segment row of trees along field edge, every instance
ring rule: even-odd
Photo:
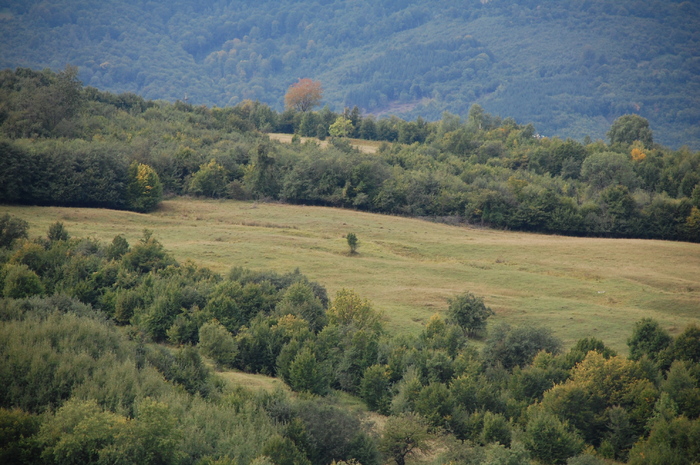
[[[614,121],[608,132],[608,142],[540,137],[532,125],[492,116],[475,104],[465,118],[447,113],[437,122],[363,116],[356,107],[337,114],[325,107],[315,111],[322,99],[321,83],[306,78],[291,86],[287,96],[287,109],[280,113],[257,101],[244,101],[232,107],[223,108],[145,100],[135,95],[106,93],[79,83],[75,67],[57,73],[20,68],[0,72],[0,155],[0,201],[9,203],[80,206],[152,211],[164,195],[188,195],[212,198],[250,199],[351,208],[372,212],[434,218],[451,218],[467,223],[523,231],[588,236],[647,238],[700,241],[700,153],[683,148],[674,151],[655,143],[648,121],[636,114],[625,115]],[[303,143],[281,144],[270,140],[266,133],[279,132],[317,139]],[[362,139],[376,148],[376,153],[363,153],[350,143],[350,138]]]

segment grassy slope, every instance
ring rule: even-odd
[[[380,141],[373,141],[358,139],[347,139],[353,147],[365,153],[376,153],[382,142]],[[285,143],[292,143],[293,134],[276,133],[267,133],[270,139]],[[327,147],[329,142],[327,140],[321,141],[314,137],[300,137],[300,143],[305,143],[309,141],[316,143],[323,148]]]
[[[575,238],[476,229],[431,223],[419,220],[316,207],[225,201],[176,199],[164,202],[158,211],[150,215],[94,209],[0,206],[0,215],[9,212],[30,222],[32,236],[44,233],[52,221],[62,221],[74,237],[91,236],[106,242],[121,232],[133,245],[145,227],[154,231],[156,236],[181,262],[189,259],[223,273],[236,266],[287,272],[299,267],[303,273],[325,285],[332,296],[342,286],[354,289],[385,313],[391,331],[416,332],[434,312],[445,312],[448,297],[467,290],[482,296],[496,312],[495,320],[514,323],[535,322],[549,326],[569,345],[581,337],[596,336],[623,353],[633,323],[643,317],[654,317],[675,334],[692,321],[697,322],[700,297],[700,244],[658,241]],[[360,240],[359,255],[349,256],[344,235],[354,231]]]

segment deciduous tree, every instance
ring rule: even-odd
[[[450,319],[462,328],[465,332],[476,333],[483,331],[486,327],[486,320],[494,314],[493,310],[485,305],[483,298],[475,296],[472,293],[466,292],[448,300],[449,304],[448,314]]]
[[[495,365],[499,363],[506,369],[511,369],[517,366],[524,366],[530,363],[541,350],[554,354],[559,352],[561,345],[561,341],[552,335],[548,328],[533,326],[525,326],[512,328],[506,324],[501,324],[491,330],[483,351],[484,361],[489,365]]]
[[[12,216],[7,213],[0,218],[0,247],[9,247],[15,239],[25,238],[29,237],[27,232],[29,227],[27,222],[21,219]]]
[[[647,120],[639,115],[631,114],[620,116],[615,120],[607,134],[610,140],[611,144],[619,143],[629,145],[636,141],[640,141],[645,147],[650,147],[653,143],[653,136]]]
[[[390,417],[387,421],[384,430],[384,434],[380,442],[380,448],[385,454],[393,459],[397,465],[405,465],[407,457],[413,455],[417,452],[427,452],[431,449],[430,444],[431,435],[428,431],[428,427],[425,421],[421,418],[413,414],[406,414],[404,415]]]
[[[369,409],[384,414],[388,414],[391,397],[390,381],[386,366],[382,365],[372,365],[365,370],[360,386],[360,395],[367,404]]]
[[[304,282],[298,282],[293,284],[287,289],[276,307],[276,312],[281,315],[294,315],[308,322],[309,328],[315,332],[321,330],[325,323],[325,312],[322,302],[315,295],[310,285]]]
[[[44,287],[40,279],[36,273],[23,264],[17,265],[7,265],[3,271],[5,275],[3,293],[5,297],[12,298],[23,298],[44,293]]]
[[[571,431],[568,424],[559,420],[556,416],[541,410],[534,409],[530,413],[524,436],[525,445],[534,457],[544,463],[559,465],[565,464],[567,459],[576,455],[582,451],[584,443],[576,433]]]
[[[644,355],[649,356],[652,360],[656,360],[661,353],[672,343],[672,338],[665,329],[662,328],[658,322],[650,318],[644,318],[636,323],[632,335],[627,342],[630,349],[629,359],[638,360]]]
[[[52,242],[57,241],[64,241],[69,239],[69,235],[63,223],[58,221],[50,225],[47,235],[48,239]]]
[[[201,165],[198,171],[193,175],[189,185],[189,191],[196,195],[201,195],[207,197],[219,198],[224,196],[226,192],[227,180],[227,176],[225,168],[218,163],[213,158],[209,163]]]
[[[333,124],[329,128],[329,134],[333,137],[346,137],[350,135],[353,130],[353,126],[351,120],[343,116],[339,116]]]
[[[289,368],[289,376],[292,389],[299,392],[309,392],[313,394],[323,395],[328,391],[329,383],[323,366],[316,358],[315,354],[307,346],[301,349],[292,362]]]
[[[235,358],[237,354],[237,347],[233,336],[217,320],[213,320],[204,324],[199,331],[199,347],[204,355],[213,358],[218,366],[227,367],[233,366]]]
[[[285,107],[289,109],[293,109],[298,111],[305,112],[318,105],[322,98],[322,90],[321,83],[307,78],[299,79],[298,82],[290,86],[285,96]]]
[[[362,299],[358,294],[351,290],[346,289],[342,289],[336,293],[336,297],[327,313],[328,317],[329,323],[344,326],[353,326],[357,329],[365,329],[373,331],[381,331],[381,315],[372,309],[370,302],[366,299]]]
[[[129,208],[139,212],[149,212],[155,209],[162,198],[163,189],[158,174],[150,166],[143,164],[134,162],[129,169],[128,202]]]

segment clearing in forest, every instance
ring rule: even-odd
[[[385,314],[389,331],[417,333],[432,314],[445,312],[448,298],[467,290],[482,297],[497,314],[491,321],[506,321],[513,324],[534,323],[548,326],[569,345],[583,337],[596,337],[624,354],[633,323],[644,317],[654,318],[675,335],[691,322],[699,322],[700,299],[700,244],[664,241],[567,237],[492,230],[433,223],[426,221],[331,208],[233,201],[178,199],[164,201],[156,212],[149,214],[107,210],[77,208],[0,206],[0,214],[10,213],[30,222],[30,236],[44,235],[51,223],[61,220],[73,237],[91,236],[107,243],[119,233],[134,245],[147,227],[181,263],[188,259],[224,274],[234,266],[288,273],[296,268],[328,289],[331,298],[339,288],[352,288]],[[357,254],[349,255],[346,235],[355,232],[359,242]]]

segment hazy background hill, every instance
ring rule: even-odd
[[[672,147],[700,147],[700,10],[697,3],[655,0],[635,1],[574,0],[414,1],[397,0],[317,1],[279,1],[159,0],[140,2],[128,0],[55,0],[5,1],[0,4],[0,67],[62,68],[68,63],[78,66],[83,84],[115,92],[132,91],[149,99],[186,100],[190,103],[222,106],[235,104],[244,99],[257,99],[281,110],[285,89],[302,76],[322,81],[325,91],[324,102],[334,110],[356,105],[366,112],[438,119],[444,110],[465,116],[470,105],[479,102],[488,112],[534,124],[540,134],[579,138],[603,138],[614,118],[634,111],[649,120],[657,141]]]

